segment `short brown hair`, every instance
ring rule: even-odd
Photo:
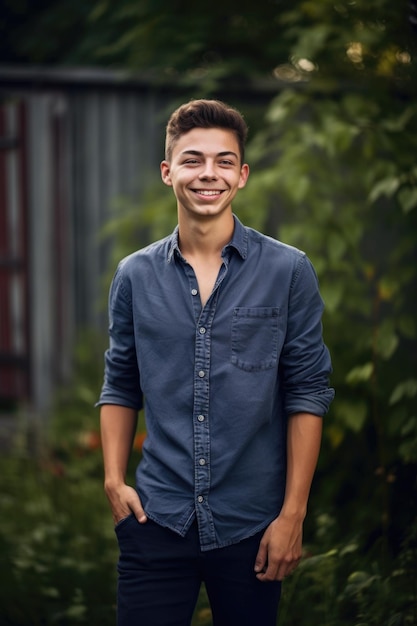
[[[248,131],[248,127],[241,113],[234,108],[220,101],[216,100],[196,99],[182,105],[173,112],[167,124],[166,131],[165,158],[169,161],[172,157],[172,151],[175,144],[181,136],[195,128],[220,128],[233,131],[238,142],[241,161],[243,163],[244,159],[245,145]]]

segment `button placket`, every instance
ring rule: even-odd
[[[211,329],[214,317],[217,300],[217,294],[215,294],[200,313],[199,318],[196,322],[195,341],[195,367],[194,404],[194,459],[196,515],[198,521],[200,535],[202,543],[209,545],[215,541],[213,520],[209,505],[210,479],[210,443],[209,410],[210,372],[211,338]]]
[[[214,533],[214,526],[208,500],[210,488],[210,437],[209,402],[210,380],[211,330],[219,294],[219,286],[227,270],[223,264],[218,279],[212,295],[205,307],[200,309],[196,319],[195,346],[194,421],[194,457],[196,515],[199,526],[200,538],[203,544],[213,544],[216,540]],[[193,306],[196,314],[198,298],[193,298]]]
[[[196,416],[194,424],[195,491],[197,503],[201,506],[197,507],[197,518],[201,520],[201,527],[205,525],[203,520],[209,515],[207,497],[209,490],[209,452],[210,448],[209,433],[209,426],[207,418],[209,403],[209,382],[210,360],[210,308],[206,307],[202,312],[196,326],[195,349],[196,376],[194,402]]]

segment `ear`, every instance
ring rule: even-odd
[[[160,167],[162,181],[168,186],[172,186],[172,183],[170,175],[170,167],[168,161],[165,160],[161,162]]]
[[[245,186],[248,179],[250,170],[249,169],[249,165],[245,163],[245,164],[242,165],[240,173],[240,178],[238,188],[241,189]]]

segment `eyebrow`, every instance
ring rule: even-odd
[[[184,155],[188,155],[187,154],[195,156],[204,156],[204,153],[200,151],[194,150],[185,150],[180,154]],[[239,158],[237,154],[235,152],[231,151],[224,151],[220,152],[216,155],[217,157],[228,156],[232,155],[233,156],[238,159]]]

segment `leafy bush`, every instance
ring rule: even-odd
[[[92,624],[114,624],[115,550],[112,526],[100,481],[91,471],[93,466],[99,466],[99,453],[88,451],[85,462],[82,455],[74,451],[72,462],[64,462],[49,455],[41,460],[17,453],[12,457],[3,457],[0,461],[1,493],[0,540],[2,565],[0,569],[0,621],[1,625],[20,626]]]
[[[327,515],[321,515],[316,518],[316,533],[313,543],[306,547],[306,553],[297,570],[284,584],[278,626],[293,626],[304,624],[322,626],[410,626],[416,623],[417,615],[417,606],[415,562],[417,555],[416,535],[410,536],[404,544],[397,559],[390,561],[388,574],[378,560],[367,555],[363,547],[355,538],[325,550],[330,543],[326,538],[335,521]]]

